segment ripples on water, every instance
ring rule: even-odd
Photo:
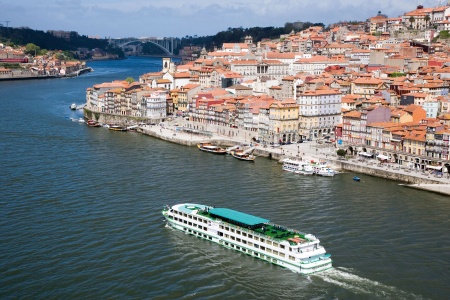
[[[86,87],[101,81],[93,76],[109,76],[109,71],[94,66],[96,72],[71,80],[0,84],[0,103],[2,111],[0,148],[2,171],[0,179],[0,259],[0,298],[76,298],[221,299],[444,299],[450,292],[447,285],[449,274],[448,212],[450,208],[447,197],[399,187],[397,182],[364,176],[359,184],[352,180],[353,174],[344,173],[332,178],[307,177],[281,171],[281,166],[274,161],[259,157],[254,164],[239,161],[231,157],[210,155],[193,148],[172,144],[134,133],[111,132],[102,128],[92,128],[70,121],[70,117],[79,117],[67,109],[75,95],[82,96]],[[276,223],[315,234],[333,257],[336,269],[306,277],[166,227],[161,214],[162,205],[180,202],[195,202],[234,209],[267,218]],[[13,112],[25,115],[27,119],[18,119]]]

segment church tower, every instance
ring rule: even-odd
[[[206,47],[203,47],[200,54],[200,58],[203,59],[207,59],[208,53],[205,48]]]
[[[171,63],[171,58],[163,58],[163,60],[162,73],[166,73],[170,71]]]

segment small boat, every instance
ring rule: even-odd
[[[328,167],[323,166],[315,170],[316,174],[316,175],[321,176],[328,177],[332,177],[334,176],[336,172],[332,169]]]
[[[218,146],[213,145],[210,143],[201,143],[197,144],[197,146],[201,151],[209,152],[215,154],[225,154],[227,153],[225,149]]]
[[[101,125],[97,122],[93,120],[88,120],[87,123],[88,126],[91,127],[101,127]]]
[[[354,176],[353,179],[354,181],[358,181],[359,183],[360,179],[360,178],[356,176]]]
[[[240,150],[234,150],[229,153],[234,157],[234,158],[245,161],[249,161],[254,162],[256,156],[253,155],[249,153],[246,152],[248,151]]]
[[[109,128],[109,130],[118,131],[126,131],[129,130],[125,127],[123,127],[119,125],[110,125]]]
[[[76,110],[77,108],[77,107],[76,103],[73,103],[69,106],[71,110]]]

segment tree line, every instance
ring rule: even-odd
[[[96,39],[90,38],[84,35],[80,35],[74,31],[70,32],[70,35],[67,39],[55,36],[48,32],[26,28],[0,27],[0,42],[1,42],[9,46],[24,46],[28,44],[33,44],[42,49],[52,50],[75,51],[80,48],[86,48],[90,50],[95,49],[100,49],[108,53],[118,54],[120,58],[123,57],[123,51],[118,48],[111,47],[106,39]]]
[[[178,49],[179,51],[182,47],[192,45],[199,46],[203,46],[208,50],[212,50],[216,47],[221,47],[223,43],[237,43],[244,42],[245,36],[251,36],[254,44],[265,39],[276,39],[280,37],[280,35],[287,34],[293,31],[298,32],[313,26],[320,26],[324,28],[326,26],[322,23],[300,22],[288,22],[282,27],[257,27],[245,28],[241,27],[237,28],[229,28],[225,31],[221,31],[214,35],[210,36],[186,36],[181,39],[181,44]]]

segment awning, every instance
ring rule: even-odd
[[[378,157],[376,158],[378,158],[382,160],[386,160],[390,159],[389,156],[384,155],[380,154],[376,156]]]
[[[373,155],[366,152],[359,152],[358,155],[368,157],[373,157],[371,156]]]
[[[426,168],[428,169],[441,170],[443,166],[437,166],[427,165]]]

